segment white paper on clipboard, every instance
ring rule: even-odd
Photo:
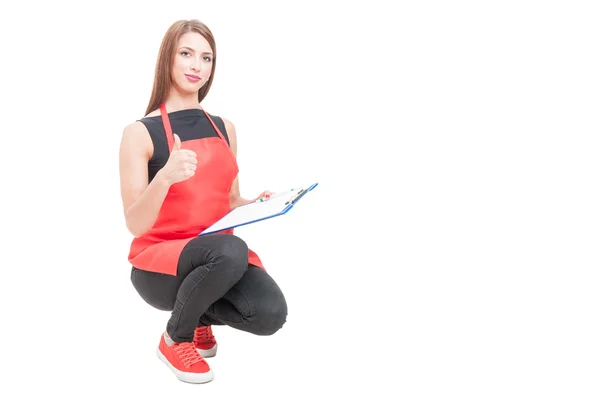
[[[284,214],[292,208],[297,202],[302,197],[317,186],[317,182],[307,187],[301,187],[285,192],[275,194],[269,199],[263,202],[254,202],[235,208],[211,226],[198,235],[204,235],[229,229],[256,222]]]

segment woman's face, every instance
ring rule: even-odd
[[[175,85],[181,90],[185,92],[197,92],[207,81],[211,74],[213,59],[213,52],[207,40],[201,35],[195,32],[188,32],[181,36],[177,44],[175,58],[172,70],[172,78]]]

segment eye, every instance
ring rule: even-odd
[[[205,56],[204,58],[207,62],[211,62],[212,60],[213,59],[209,56]]]
[[[189,54],[187,55],[191,54],[187,51],[183,51],[179,53],[182,55]]]

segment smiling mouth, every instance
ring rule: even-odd
[[[196,82],[201,80],[200,77],[194,75],[190,75],[186,74],[185,75],[188,79],[188,80]]]

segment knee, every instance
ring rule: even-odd
[[[217,248],[212,252],[214,264],[219,266],[239,279],[244,274],[248,267],[248,246],[242,239],[237,236],[229,234],[224,234],[220,236],[220,243]]]
[[[248,247],[244,240],[237,236],[229,234],[223,234],[220,240],[220,244],[215,254],[219,256],[223,257],[230,261],[235,262],[241,262],[247,264],[248,262]]]
[[[272,335],[282,328],[286,321],[288,311],[286,302],[283,296],[274,300],[265,300],[261,306],[255,309],[256,310],[255,317],[255,334],[262,335]]]
[[[247,270],[248,264],[248,247],[244,240],[234,235],[228,234],[224,236],[223,243],[217,256],[221,258],[223,263],[227,263],[227,266],[235,269],[242,274]]]
[[[150,273],[133,268],[130,279],[135,289],[143,300],[148,304],[159,310],[166,311],[172,311],[176,299],[177,289],[171,289],[168,281],[165,281],[157,274]],[[159,285],[163,289],[156,289]]]

